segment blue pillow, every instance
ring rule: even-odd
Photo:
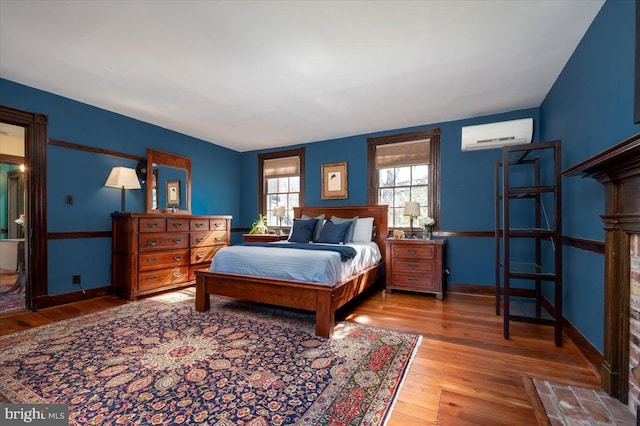
[[[318,219],[307,219],[309,220],[294,219],[292,232],[289,238],[289,242],[308,243],[309,241],[313,241],[314,232]]]
[[[325,214],[321,214],[321,215],[315,217],[315,219],[318,219],[318,221],[315,228],[313,241],[314,240],[315,242],[319,237],[325,216]],[[305,220],[312,219],[314,218],[303,214],[301,218],[301,219]]]
[[[348,230],[352,223],[347,223],[335,224],[329,219],[324,225],[321,230],[320,235],[317,241],[319,243],[328,243],[335,244],[344,243],[345,241]]]
[[[347,234],[344,241],[347,242],[352,242],[355,228],[355,224],[358,218],[358,216],[356,216],[352,218],[341,218],[334,216],[332,216],[331,220],[334,224],[349,223],[350,227],[348,229]]]

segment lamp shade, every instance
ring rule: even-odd
[[[409,202],[405,203],[404,211],[404,215],[407,216],[413,216],[415,217],[420,216],[420,206],[418,202]]]
[[[126,189],[141,189],[140,183],[137,177],[135,169],[123,167],[113,167],[113,168],[105,184],[106,188],[107,187]]]
[[[285,215],[285,207],[283,206],[276,206],[274,209],[274,216],[277,217],[284,217]]]

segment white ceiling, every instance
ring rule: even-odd
[[[500,1],[39,1],[0,0],[0,77],[113,111],[240,151],[288,145],[477,116],[539,106],[600,8],[604,0]]]

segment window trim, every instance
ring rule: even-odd
[[[299,157],[300,189],[299,206],[304,208],[305,202],[305,148],[297,148],[299,149],[294,149],[264,153],[258,153],[258,213],[265,215],[267,209],[266,205],[264,171],[264,161],[273,159],[296,156]]]
[[[378,191],[379,177],[377,172],[375,163],[376,155],[376,147],[382,145],[405,142],[430,138],[429,190],[429,200],[428,213],[435,221],[434,229],[439,229],[440,225],[440,127],[430,129],[384,136],[374,137],[367,138],[367,159],[368,205],[377,205],[378,199]],[[389,229],[394,229],[390,224]]]

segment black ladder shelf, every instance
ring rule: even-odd
[[[561,238],[562,234],[561,205],[561,141],[553,141],[503,147],[502,160],[495,164],[495,195],[496,315],[500,315],[501,300],[504,312],[504,338],[509,339],[509,321],[516,321],[555,326],[555,346],[562,347],[562,253]],[[527,311],[522,300],[533,302],[535,309]],[[553,285],[552,293],[543,291],[544,282]],[[553,294],[553,303],[545,298]],[[549,211],[545,208],[545,202],[552,207]],[[529,288],[532,281],[535,288]]]

